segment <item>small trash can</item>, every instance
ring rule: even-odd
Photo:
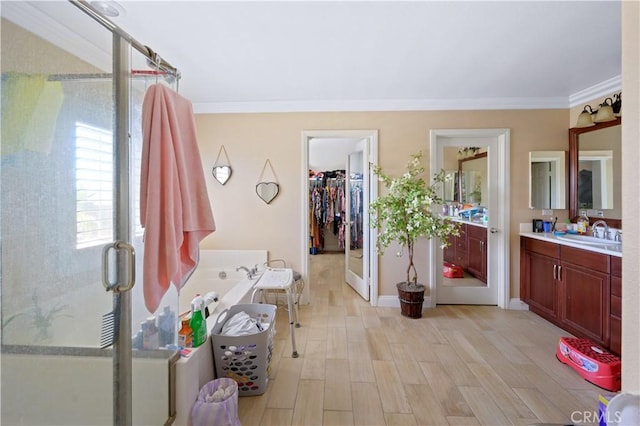
[[[191,424],[194,426],[240,426],[240,421],[238,417],[238,387],[236,381],[230,378],[220,378],[209,382],[202,387],[191,411]]]

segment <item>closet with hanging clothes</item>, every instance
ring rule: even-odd
[[[345,240],[345,213],[346,207],[345,170],[337,170],[317,172],[309,170],[309,221],[310,227],[309,231],[310,237],[309,245],[311,254],[317,254],[327,252],[343,252]]]

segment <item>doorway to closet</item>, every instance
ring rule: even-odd
[[[377,130],[366,131],[348,130],[335,131],[303,131],[303,162],[305,179],[303,181],[303,251],[308,254],[303,257],[303,273],[308,276],[310,256],[340,253],[344,253],[344,281],[362,297],[373,305],[377,303],[377,257],[375,250],[375,230],[369,229],[368,210],[369,200],[376,196],[377,185],[372,185],[370,165],[377,162]],[[309,286],[313,285],[309,276]]]

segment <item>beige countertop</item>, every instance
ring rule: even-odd
[[[594,252],[620,257],[622,257],[622,244],[618,245],[609,245],[597,246],[576,242],[564,240],[551,233],[520,232],[520,236],[536,239],[553,243],[572,247]]]

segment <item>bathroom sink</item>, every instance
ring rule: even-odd
[[[585,244],[600,246],[617,246],[622,244],[618,241],[606,240],[589,236],[572,234],[564,234],[566,235],[557,236],[557,238],[562,240]]]

